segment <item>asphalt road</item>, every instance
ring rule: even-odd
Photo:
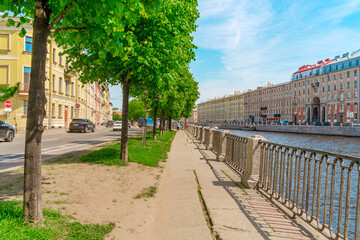
[[[120,139],[121,135],[121,131],[112,131],[112,128],[98,127],[94,133],[68,133],[65,129],[60,129],[45,131],[42,138],[42,159],[43,161],[60,155],[77,151],[86,149],[103,143]],[[17,134],[13,142],[7,142],[0,140],[0,171],[13,167],[24,165],[25,134]],[[129,128],[129,135],[141,134],[141,129],[137,128]]]

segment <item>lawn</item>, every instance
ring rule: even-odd
[[[128,162],[135,162],[144,165],[153,167],[157,167],[160,161],[165,161],[167,158],[167,154],[170,150],[171,144],[176,132],[168,131],[163,136],[157,137],[157,140],[152,140],[152,132],[148,132],[147,135],[146,147],[142,147],[142,136],[129,137],[128,144]],[[93,152],[87,155],[81,157],[81,160],[88,162],[97,164],[112,165],[117,165],[122,166],[127,165],[120,160],[120,151],[121,143],[119,142],[115,144]]]
[[[51,210],[44,210],[44,220],[41,224],[41,226],[31,226],[30,224],[24,223],[23,218],[22,203],[18,201],[13,201],[9,202],[0,202],[0,239],[14,240],[21,239],[26,239],[33,240],[42,239],[46,240],[51,239],[86,240],[90,240],[104,239],[104,237],[107,233],[111,232],[115,225],[113,222],[106,225],[92,224],[82,224],[78,222],[70,222],[74,218],[70,216],[63,216],[58,212]]]

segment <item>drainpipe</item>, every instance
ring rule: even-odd
[[[53,79],[52,73],[53,67],[53,45],[54,39],[52,39],[50,43],[49,52],[49,117],[48,122],[49,120],[48,127],[50,130],[52,127],[52,115],[53,111],[52,107],[53,97],[53,85],[52,87]]]

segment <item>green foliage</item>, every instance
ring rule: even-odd
[[[122,121],[122,115],[117,114],[113,114],[113,121]]]
[[[44,210],[44,215],[45,219],[40,226],[33,226],[23,221],[22,204],[18,201],[13,201],[9,202],[0,202],[0,235],[2,239],[14,240],[21,239],[37,239],[41,240],[54,239],[84,239],[104,239],[104,237],[107,233],[111,232],[115,225],[113,222],[106,225],[92,224],[82,224],[78,222],[69,222],[73,218],[70,216],[62,216],[59,212],[51,210]]]
[[[16,86],[10,87],[4,86],[0,86],[0,93],[5,93],[2,95],[0,95],[0,101],[3,102],[7,100],[15,95],[15,93],[19,91],[19,87],[18,85]]]
[[[171,144],[176,132],[168,131],[163,136],[159,137],[156,141],[152,140],[152,133],[148,131],[147,138],[147,146],[142,148],[142,141],[141,136],[131,137],[128,142],[129,162],[136,162],[143,165],[154,167],[158,166],[159,161],[163,161],[167,159],[167,154],[170,150]],[[125,165],[120,159],[120,148],[122,144],[118,143],[111,146],[106,147],[99,150],[91,153],[82,157],[81,160],[88,162],[97,164],[112,165],[124,166]]]
[[[145,116],[145,106],[143,102],[137,99],[134,99],[129,102],[129,120],[132,121],[136,121],[140,118],[144,118]]]
[[[145,188],[141,191],[142,192],[138,194],[134,197],[135,199],[146,198],[154,197],[156,192],[157,192],[157,187],[155,186],[151,186],[146,188]]]

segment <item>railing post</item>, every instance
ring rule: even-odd
[[[229,134],[231,133],[227,130],[220,132],[220,144],[219,148],[220,148],[218,152],[216,154],[216,158],[218,161],[223,162],[225,160],[226,146],[226,138],[227,134]]]
[[[213,146],[213,133],[214,129],[209,129],[209,142],[207,147],[206,145],[206,148],[207,150],[211,150]]]
[[[260,140],[263,142],[268,141],[263,136],[259,135],[254,135],[249,138],[248,139],[247,148],[246,165],[246,169],[243,176],[241,177],[241,181],[244,186],[248,188],[255,188],[259,178],[259,173],[261,157],[261,146],[259,142]]]

